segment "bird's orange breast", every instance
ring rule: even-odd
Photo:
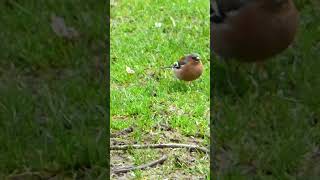
[[[185,65],[180,69],[176,69],[174,72],[177,78],[181,80],[188,81],[192,81],[198,78],[202,75],[203,69],[203,65],[201,63],[193,64],[191,63],[189,63]]]
[[[223,57],[228,58],[236,58],[245,61],[252,61],[263,60],[283,51],[285,49],[291,44],[294,39],[297,30],[299,15],[292,1],[288,1],[288,3],[279,9],[266,9],[263,3],[253,3],[238,10],[238,12],[228,16],[224,23],[218,24],[213,24],[212,33],[212,40],[214,52]]]

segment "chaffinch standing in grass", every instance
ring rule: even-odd
[[[200,57],[198,54],[192,53],[194,54],[191,54],[181,57],[179,61],[177,61],[174,65],[164,68],[172,68],[173,71],[176,77],[181,80],[186,81],[192,81],[198,79],[202,74],[203,70],[203,66],[201,62]]]
[[[292,0],[214,0],[213,6],[210,10],[212,14],[210,20],[213,24],[211,40],[213,44],[213,49],[215,53],[223,58],[234,58],[241,61],[248,62],[261,62],[285,50],[293,41],[297,30],[299,18],[299,14]]]

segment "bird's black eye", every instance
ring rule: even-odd
[[[196,61],[199,61],[200,60],[199,56],[192,56],[191,58]]]

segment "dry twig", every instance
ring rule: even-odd
[[[150,162],[149,163],[138,166],[134,166],[118,168],[112,169],[112,172],[116,174],[120,173],[124,173],[134,170],[141,170],[145,169],[149,167],[152,167],[158,164],[162,164],[168,157],[165,155],[163,155],[160,159]]]
[[[110,146],[110,150],[120,150],[135,149],[139,149],[156,148],[187,148],[191,150],[198,150],[203,152],[209,154],[209,150],[207,148],[201,147],[195,145],[183,144],[148,144],[142,145],[135,144],[131,145],[118,145]]]
[[[122,130],[115,133],[111,133],[110,136],[112,138],[116,138],[114,137],[125,135],[130,133],[133,132],[133,127],[128,127],[130,128],[126,128]]]

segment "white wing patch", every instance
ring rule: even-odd
[[[184,65],[180,65],[179,62],[176,62],[174,63],[172,68],[175,69],[179,69]]]

